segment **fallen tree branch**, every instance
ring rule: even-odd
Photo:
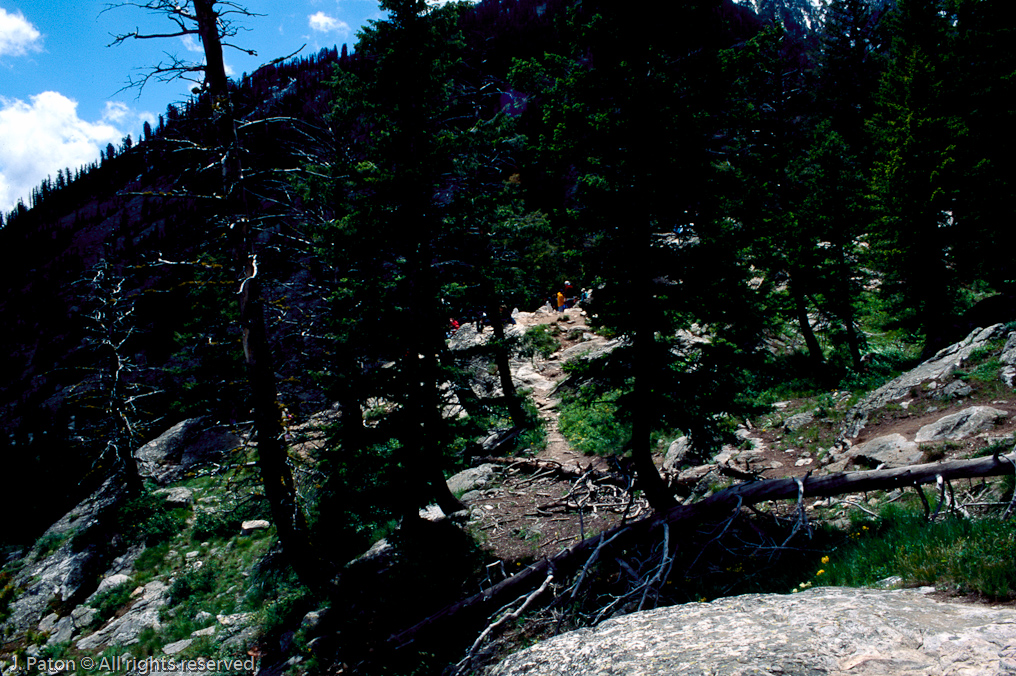
[[[485,639],[491,634],[502,629],[507,622],[517,619],[530,608],[536,598],[546,590],[554,579],[554,575],[550,572],[540,587],[526,597],[522,605],[514,611],[505,614],[486,628],[473,643],[466,656],[456,666],[456,674],[464,673],[464,669],[468,667]]]
[[[616,476],[610,473],[595,469],[591,463],[584,469],[577,467],[573,469],[566,467],[557,461],[537,458],[517,458],[493,456],[472,458],[474,463],[503,465],[508,469],[517,469],[532,473],[550,470],[551,474],[559,478],[574,481],[586,477],[598,482],[609,483],[623,487],[623,482]]]
[[[825,497],[876,490],[887,490],[936,482],[937,477],[952,479],[996,476],[1013,473],[1015,454],[877,470],[860,471],[805,478],[800,483],[794,478],[774,479],[737,484],[690,505],[680,505],[632,523],[619,525],[599,536],[578,542],[552,556],[535,562],[525,569],[489,589],[448,606],[420,622],[390,637],[388,643],[394,647],[402,647],[429,634],[446,635],[444,627],[453,621],[468,625],[488,616],[511,598],[518,598],[552,572],[560,579],[576,571],[600,543],[610,541],[612,548],[622,548],[651,536],[666,525],[672,528],[728,515],[737,505],[750,506],[764,501],[795,499],[803,492],[812,497]]]

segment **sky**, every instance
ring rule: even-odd
[[[143,74],[143,68],[167,61],[166,53],[188,61],[203,62],[200,45],[195,36],[147,40],[129,40],[111,47],[113,33],[172,33],[176,27],[164,17],[117,0],[0,0],[0,214],[6,215],[21,198],[28,206],[30,192],[48,175],[55,179],[58,169],[75,169],[96,160],[109,142],[119,146],[129,133],[136,141],[146,120],[154,124],[170,103],[186,100],[193,83],[181,81],[167,84],[151,82],[142,89],[121,90],[129,80]],[[352,51],[357,32],[368,20],[383,18],[375,0],[235,0],[249,10],[262,16],[237,18],[236,23],[245,27],[234,40],[242,48],[256,50],[257,57],[227,48],[224,55],[230,77],[239,77],[274,59],[298,51],[304,57],[346,42]],[[132,0],[135,6],[147,0]]]

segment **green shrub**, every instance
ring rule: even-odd
[[[169,542],[163,542],[158,544],[147,546],[134,563],[134,570],[143,576],[147,577],[156,573],[159,567],[165,559],[169,550]],[[143,582],[139,579],[139,584]]]
[[[186,605],[212,593],[216,586],[217,578],[220,572],[220,567],[211,559],[199,568],[189,570],[175,580],[170,591],[170,596],[176,604]]]
[[[522,342],[521,352],[523,356],[530,358],[537,354],[545,359],[548,358],[557,351],[559,347],[559,343],[552,333],[560,333],[560,329],[555,325],[551,328],[552,325],[537,325],[529,328],[525,333]]]
[[[126,502],[117,512],[117,520],[118,530],[128,542],[142,541],[149,545],[166,540],[175,535],[182,529],[184,515],[167,507],[164,497],[146,492],[141,495]]]
[[[0,572],[0,622],[5,621],[10,615],[10,603],[16,596],[18,591],[13,582],[13,578],[11,574],[7,572]]]
[[[128,603],[132,590],[132,585],[125,583],[108,589],[98,594],[90,601],[89,605],[96,610],[92,623],[100,626],[116,614],[118,610]]]
[[[225,537],[237,531],[240,522],[235,519],[231,519],[216,511],[199,510],[196,514],[195,523],[193,530],[193,539],[198,542],[214,537]]]
[[[561,432],[575,448],[585,453],[604,455],[621,453],[631,435],[630,425],[620,421],[618,417],[618,409],[615,403],[621,392],[616,390],[597,397],[584,387],[577,397],[563,404],[560,409],[559,428]]]
[[[36,547],[39,557],[43,557],[47,556],[58,549],[72,534],[66,532],[64,533],[47,533],[40,537],[36,544]]]

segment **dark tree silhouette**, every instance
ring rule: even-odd
[[[213,97],[225,94],[228,82],[224,67],[223,48],[228,47],[256,57],[256,51],[237,46],[231,40],[245,28],[235,22],[235,18],[262,16],[237,3],[221,0],[186,0],[182,3],[171,0],[149,0],[142,2],[121,2],[108,4],[103,12],[124,7],[132,7],[163,16],[176,27],[164,33],[141,33],[137,28],[132,32],[112,34],[113,40],[110,46],[121,44],[132,39],[151,39],[196,36],[201,40],[206,63],[191,62],[167,53],[168,61],[141,69],[141,76],[129,78],[123,89],[136,88],[140,90],[153,79],[162,82],[185,80],[194,82],[201,91],[207,90]]]

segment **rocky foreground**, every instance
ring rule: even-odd
[[[932,588],[889,590],[834,588],[814,588],[791,595],[747,595],[635,613],[550,639],[510,656],[488,672],[489,676],[734,676],[751,675],[812,676],[992,676],[1016,673],[1016,609],[935,600]]]

